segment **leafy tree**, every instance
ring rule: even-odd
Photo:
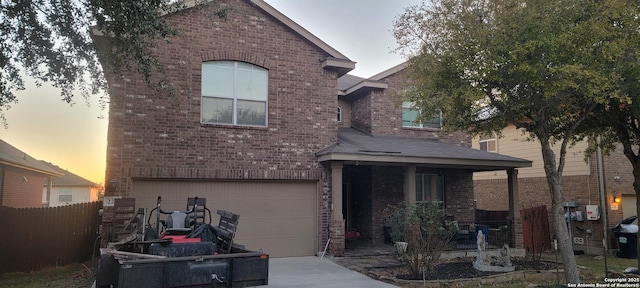
[[[602,147],[606,153],[620,148],[632,165],[634,178],[633,187],[638,201],[640,201],[640,49],[640,33],[638,29],[640,25],[640,4],[633,1],[613,1],[607,9],[601,12],[602,17],[608,24],[603,26],[611,36],[610,46],[615,48],[610,55],[611,60],[615,63],[611,78],[616,80],[616,97],[612,97],[607,101],[598,106],[594,111],[594,116],[589,119],[589,126],[599,128],[591,131],[591,142],[595,142],[600,137]],[[636,202],[636,215],[640,215],[640,202]],[[591,147],[597,147],[597,143],[592,143]],[[640,257],[637,265],[640,267]],[[637,250],[640,251],[640,242]]]
[[[18,90],[24,90],[24,76],[33,77],[38,85],[47,82],[60,89],[62,100],[68,103],[73,103],[73,89],[79,89],[85,99],[91,94],[97,94],[104,91],[106,87],[102,68],[118,76],[124,70],[135,69],[142,74],[147,83],[151,85],[151,75],[155,72],[162,72],[162,68],[151,53],[155,42],[166,38],[176,33],[163,19],[162,15],[183,9],[187,0],[158,0],[142,1],[96,0],[83,1],[71,0],[16,0],[12,1],[0,1],[0,119],[5,120],[2,112],[18,101],[14,92]],[[105,36],[111,45],[108,51],[94,49],[91,37],[92,32],[97,32]],[[213,5],[217,7],[215,14],[223,17],[227,11],[214,0],[196,0],[197,5]],[[104,68],[99,63],[96,57],[104,57]],[[157,83],[161,87],[168,87],[160,78]]]
[[[579,283],[579,276],[564,217],[562,186],[562,177],[567,147],[576,141],[581,140],[589,129],[586,124],[597,106],[617,97],[615,61],[609,56],[617,51],[606,18],[600,13],[615,10],[612,3],[618,1],[574,0],[552,1],[544,0],[435,0],[428,4],[410,7],[395,21],[394,33],[400,45],[399,50],[410,55],[409,68],[413,91],[407,95],[421,108],[422,117],[427,118],[442,110],[445,129],[466,131],[474,135],[494,132],[499,134],[506,125],[514,125],[539,142],[552,201],[553,226],[562,256],[567,282]],[[554,153],[554,147],[559,148],[559,154]]]

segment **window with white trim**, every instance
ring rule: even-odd
[[[421,121],[419,118],[420,113],[419,108],[415,107],[415,102],[403,101],[402,106],[402,127],[430,128],[441,129],[442,125],[441,124],[442,117],[441,112],[435,117],[425,122]]]
[[[430,201],[439,203],[444,207],[444,180],[442,175],[426,173],[416,173],[416,202]]]
[[[73,201],[73,192],[72,188],[62,187],[59,189],[58,202],[64,203],[68,203]]]
[[[267,126],[268,69],[242,62],[228,61],[211,61],[202,64],[201,91],[202,95],[201,110],[201,122],[208,124],[223,124],[253,126]]]
[[[491,135],[481,135],[480,137],[479,144],[480,150],[484,151],[497,153],[497,140],[494,133],[489,134]]]

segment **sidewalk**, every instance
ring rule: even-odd
[[[375,280],[362,274],[337,264],[326,258],[322,259],[315,256],[310,256],[306,257],[278,258],[270,259],[269,266],[269,283],[268,287],[308,287],[357,288],[388,288],[396,286]]]

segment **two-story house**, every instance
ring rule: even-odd
[[[604,229],[610,229],[627,217],[636,215],[636,200],[633,188],[633,177],[630,163],[621,151],[621,147],[603,158],[606,203],[602,203],[600,190],[596,154],[585,160],[585,151],[589,146],[585,140],[568,147],[563,173],[562,186],[566,212],[572,213],[571,234],[574,238],[574,249],[601,253]],[[541,149],[539,142],[529,139],[527,135],[510,124],[501,131],[502,136],[492,135],[473,138],[473,147],[480,150],[533,160],[532,167],[519,169],[518,179],[519,195],[518,201],[520,207],[527,208],[544,205],[551,210],[551,198],[543,165]],[[491,210],[509,210],[509,203],[504,190],[507,184],[507,175],[500,171],[474,173],[475,194],[478,209]],[[616,240],[613,234],[608,230],[610,247],[616,248]],[[608,214],[608,225],[603,228],[603,214],[606,207]],[[559,144],[553,149],[559,156]],[[591,210],[596,206],[599,216]],[[582,215],[576,216],[576,211]]]
[[[403,201],[439,201],[448,212],[460,220],[473,221],[473,172],[503,170],[513,177],[516,168],[531,166],[530,161],[469,148],[471,139],[462,134],[441,135],[438,121],[419,123],[410,103],[403,103],[399,92],[404,84],[403,64],[366,79],[348,75],[355,63],[266,3],[261,0],[223,1],[231,9],[225,19],[211,18],[201,6],[193,5],[185,10],[165,15],[166,20],[179,34],[157,44],[155,52],[177,94],[169,96],[145,85],[141,76],[131,72],[120,78],[108,76],[110,91],[109,121],[105,196],[135,197],[137,207],[154,208],[159,195],[164,209],[185,209],[187,197],[207,198],[207,208],[229,210],[241,215],[236,241],[251,249],[261,249],[274,257],[313,255],[321,251],[330,237],[330,254],[341,255],[345,250],[344,233],[346,228],[354,228],[361,232],[361,241],[383,243],[382,211],[388,205]],[[517,195],[516,186],[508,185],[504,192]]]

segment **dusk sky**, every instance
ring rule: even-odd
[[[8,123],[8,129],[0,128],[0,138],[36,159],[47,161],[94,182],[103,183],[106,163],[106,146],[108,115],[108,110],[101,110],[97,95],[87,103],[79,94],[75,99],[75,105],[71,106],[60,100],[59,91],[49,86],[35,87],[34,83],[27,83],[27,90],[17,92],[19,102],[5,113]],[[391,31],[393,20],[409,6],[419,4],[419,0],[267,0],[265,1],[356,63],[356,69],[349,73],[361,77],[369,77],[403,62],[403,58],[399,55],[391,52],[397,45]]]

